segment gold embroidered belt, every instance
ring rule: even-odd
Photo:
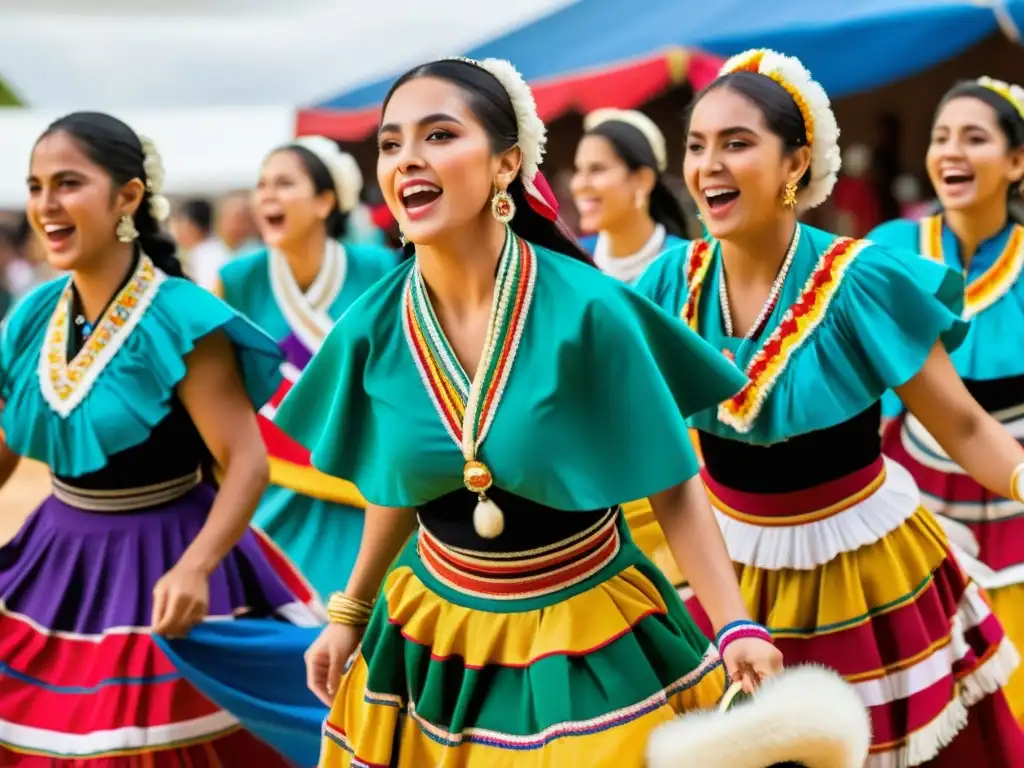
[[[610,563],[621,549],[621,538],[617,525],[620,509],[617,505],[610,509],[595,523],[587,529],[564,540],[533,550],[509,553],[482,552],[451,547],[442,542],[420,523],[417,547],[420,558],[429,573],[447,586],[468,595],[493,600],[517,600],[545,596],[573,586],[593,576]]]
[[[109,490],[94,490],[75,487],[55,477],[51,478],[53,496],[65,504],[85,511],[108,512],[129,512],[163,505],[180,498],[198,486],[202,480],[202,471],[198,469],[188,475],[146,486]]]

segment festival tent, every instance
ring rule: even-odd
[[[752,47],[766,47],[800,57],[833,98],[870,90],[930,68],[999,31],[1018,41],[1024,22],[1024,0],[792,0],[777,4],[746,0],[722,0],[700,3],[665,0],[625,3],[620,0],[580,0],[466,53],[473,58],[509,58],[535,86],[547,119],[558,116],[558,109],[599,106],[634,106],[688,76],[697,88],[708,79],[713,60],[692,50],[727,56]],[[393,76],[326,100],[298,114],[298,133],[323,133],[348,142],[365,138],[376,128],[379,106]],[[550,96],[551,106],[545,88],[554,88],[561,96]]]
[[[506,55],[501,57],[511,59],[530,81],[541,118],[547,123],[570,111],[587,112],[600,107],[633,108],[670,88],[687,81],[699,88],[713,79],[722,62],[715,56],[671,46],[665,50],[600,65],[563,70],[545,66],[531,70],[520,65],[520,58]],[[359,141],[373,133],[378,126],[379,104],[393,77],[379,83],[298,113],[296,133],[300,135],[317,134],[329,136],[341,141]],[[468,54],[476,58],[485,58],[474,53]]]

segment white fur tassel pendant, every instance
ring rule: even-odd
[[[494,539],[504,531],[504,516],[501,510],[494,501],[481,494],[474,510],[473,519],[474,529],[479,536],[485,539]]]
[[[464,483],[467,489],[478,494],[478,501],[474,510],[473,519],[474,529],[479,536],[486,539],[494,539],[504,531],[504,515],[495,502],[486,496],[486,491],[491,487],[493,480],[490,470],[483,462],[472,460],[466,463],[464,470]]]

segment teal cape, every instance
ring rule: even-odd
[[[0,419],[7,446],[18,455],[46,463],[57,476],[76,477],[104,468],[110,456],[145,442],[155,426],[169,414],[174,390],[186,374],[186,357],[202,338],[221,330],[233,344],[248,397],[257,409],[270,398],[280,382],[279,366],[283,356],[275,343],[260,329],[205,290],[184,279],[162,276],[162,281],[149,296],[150,303],[135,314],[138,323],[128,335],[121,334],[109,346],[120,345],[105,365],[95,363],[79,385],[81,400],[66,416],[57,412],[43,393],[49,383],[41,368],[49,322],[71,277],[63,277],[47,282],[26,295],[4,322],[0,337],[0,369],[3,375],[0,396],[5,404]]]
[[[372,245],[345,242],[339,258],[340,268],[333,267],[326,258],[320,273],[304,293],[296,285],[286,264],[283,270],[272,268],[272,255],[266,248],[228,262],[220,271],[222,295],[227,303],[250,318],[279,343],[288,355],[288,362],[301,371],[321,341],[320,329],[330,327],[364,291],[397,266],[400,255],[389,249]],[[318,496],[308,488],[272,483],[264,494],[252,522],[269,535],[299,568],[321,597],[344,587],[358,554],[364,523],[364,512],[360,505],[340,503],[335,497]],[[314,316],[304,315],[303,308]]]
[[[565,511],[599,509],[669,489],[699,471],[684,419],[736,392],[746,381],[734,365],[673,318],[629,288],[591,266],[537,246],[537,279],[511,374],[479,456],[493,472],[498,488],[530,500]],[[352,480],[371,504],[412,508],[463,487],[464,458],[443,424],[419,374],[402,327],[403,290],[416,261],[411,259],[365,293],[343,316],[276,413],[275,423],[311,451],[313,464],[323,472]]]
[[[1024,373],[1024,358],[1018,352],[1024,345],[1024,281],[1018,278],[996,292],[998,298],[971,318],[971,327],[959,348],[951,353],[951,359],[961,378],[973,380],[990,380],[1014,377]],[[981,279],[1010,247],[1015,253],[1007,255],[1018,272],[1024,261],[1024,243],[1013,222],[1009,222],[1002,230],[979,245],[965,273],[957,236],[943,222],[939,239],[945,265],[964,274],[968,287]],[[922,254],[924,221],[896,220],[881,224],[867,236],[873,241],[894,248]],[[886,417],[894,417],[902,411],[902,404],[894,393],[887,393],[884,403]]]
[[[963,341],[970,325],[961,319],[963,280],[954,270],[900,250],[857,240],[851,247],[851,257],[830,281],[810,293],[815,309],[803,319],[807,330],[784,358],[773,382],[761,382],[763,401],[757,417],[743,431],[719,418],[719,408],[698,413],[690,421],[693,428],[727,438],[765,446],[842,423],[876,403],[886,390],[907,383],[920,369],[937,341],[954,351]],[[801,238],[779,298],[760,339],[753,341],[725,336],[719,293],[721,259],[718,241],[708,240],[711,261],[700,293],[698,331],[714,348],[730,352],[744,371],[765,341],[779,328],[792,304],[802,296],[823,255],[836,240],[834,235],[803,225]],[[664,253],[644,274],[635,290],[678,317],[689,294],[686,271],[690,246]]]

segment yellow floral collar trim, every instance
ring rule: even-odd
[[[857,255],[868,243],[862,240],[839,237],[821,254],[799,297],[789,306],[778,325],[756,352],[744,370],[749,381],[736,395],[720,404],[717,413],[719,421],[742,433],[749,432],[760,413],[764,403],[795,352],[812,334],[824,318],[847,269]],[[682,318],[693,330],[698,331],[700,294],[712,260],[713,249],[706,241],[691,243],[685,266],[689,289],[682,311]]]
[[[983,273],[966,285],[963,318],[968,319],[986,310],[1007,294],[1020,277],[1024,267],[1024,226],[1015,224],[1002,252],[992,265]],[[940,213],[922,220],[920,230],[920,249],[922,254],[940,263],[946,263],[942,245],[943,219]]]
[[[56,413],[65,418],[84,400],[100,375],[138,324],[166,277],[144,253],[133,274],[98,321],[93,332],[70,363],[67,358],[68,342],[71,331],[70,309],[72,300],[72,278],[68,279],[49,322],[40,356],[38,371],[40,390],[45,400]]]

